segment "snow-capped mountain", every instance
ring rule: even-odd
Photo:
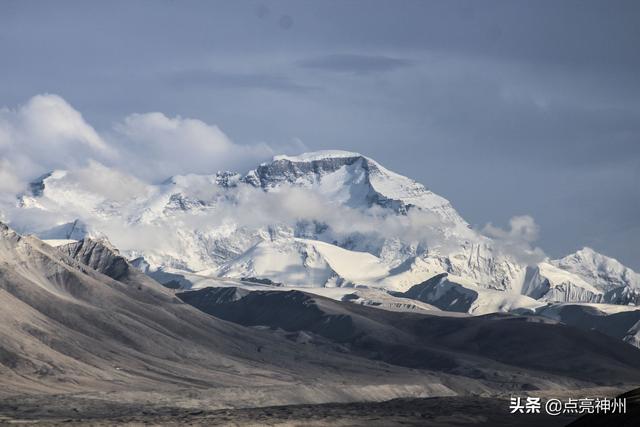
[[[627,287],[640,290],[640,275],[631,269],[623,265],[614,259],[598,253],[591,248],[585,247],[579,251],[557,260],[553,261],[552,264],[559,268],[572,273],[580,277],[601,291],[606,292],[619,287]]]
[[[532,264],[500,242],[471,228],[447,200],[411,179],[391,172],[375,161],[355,152],[323,151],[295,156],[279,156],[247,173],[220,172],[210,175],[176,175],[158,184],[148,184],[97,163],[78,171],[54,171],[34,181],[29,192],[19,196],[17,206],[6,214],[17,229],[49,239],[107,238],[127,257],[150,271],[185,272],[214,277],[266,279],[287,286],[327,287],[366,286],[402,292],[445,272],[450,279],[438,282],[434,292],[424,294],[440,296],[445,289],[477,296],[469,305],[469,311],[507,310],[555,301],[633,303],[640,301],[639,275],[614,260],[586,249],[559,260],[540,260]]]
[[[102,178],[98,192],[83,180],[87,173],[68,171],[53,171],[32,184],[32,193],[20,195],[19,206],[38,217],[34,223],[16,224],[20,230],[34,232],[47,239],[106,235],[119,247],[133,255],[143,255],[154,267],[187,269],[193,271],[215,268],[233,259],[261,241],[291,236],[321,240],[347,249],[372,253],[393,267],[424,251],[419,239],[406,238],[418,229],[423,233],[431,231],[441,244],[445,240],[475,235],[449,202],[412,180],[389,171],[374,161],[358,154],[345,152],[319,152],[296,157],[277,156],[273,162],[264,164],[244,175],[225,172],[209,175],[174,176],[157,185],[148,185],[109,170]],[[151,249],[124,241],[124,234],[160,227],[164,235]],[[104,186],[116,188],[123,185],[128,189],[124,194],[102,191]],[[45,214],[51,215],[56,224],[46,227]],[[430,249],[437,249],[434,238]],[[144,236],[144,240],[152,240],[152,236]]]
[[[413,180],[388,170],[373,160],[356,153],[341,151],[320,151],[296,156],[275,156],[273,162],[261,165],[256,169],[248,173],[242,180],[248,183],[269,190],[279,189],[283,184],[313,189],[341,204],[353,207],[371,206],[376,205],[403,213],[414,207],[435,214],[443,221],[456,225],[468,226],[448,200],[432,192]]]
[[[571,302],[602,302],[603,298],[603,293],[594,286],[577,275],[554,266],[552,263],[542,262],[533,268],[529,268],[528,275],[524,282],[523,293],[534,298],[548,301]]]

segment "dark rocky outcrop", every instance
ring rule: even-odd
[[[130,266],[126,259],[120,255],[118,251],[107,240],[96,240],[85,238],[77,242],[61,246],[58,249],[81,263],[114,279],[118,280],[126,276],[129,271]]]
[[[399,292],[394,292],[395,296],[413,299],[433,305],[443,310],[458,312],[468,312],[473,303],[478,298],[478,293],[461,285],[449,280],[447,273],[441,273],[421,283],[414,285],[407,291],[403,293]]]

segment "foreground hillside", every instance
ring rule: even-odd
[[[165,392],[178,394],[184,389],[222,388],[218,395],[221,402],[262,401],[269,403],[346,400],[376,398],[376,388],[387,394],[400,396],[415,393],[453,394],[453,390],[429,373],[412,377],[400,369],[302,346],[257,330],[235,325],[202,313],[177,299],[157,283],[131,268],[117,281],[79,262],[34,238],[20,236],[3,225],[0,229],[0,297],[3,308],[0,312],[0,379],[2,395],[29,394],[138,392],[150,395]],[[373,387],[363,394],[357,387]],[[297,386],[308,395],[294,393]],[[353,387],[343,387],[345,377]],[[322,387],[324,392],[317,394],[312,390]]]
[[[270,418],[273,411],[234,412],[227,419],[219,409],[344,402],[375,402],[389,399],[458,396],[454,402],[476,412],[481,405],[475,396],[504,396],[510,393],[553,395],[577,395],[589,390],[611,394],[640,385],[640,350],[595,331],[586,331],[540,319],[507,315],[477,317],[395,312],[359,306],[297,291],[255,292],[235,288],[207,289],[179,295],[185,303],[167,289],[137,270],[108,243],[87,240],[56,248],[0,225],[0,394],[0,421],[38,420],[54,424],[65,420],[109,424],[123,421],[180,424],[180,419],[203,423],[253,416]],[[320,408],[319,424],[338,418],[356,423],[367,422],[361,411],[369,411],[367,406]],[[302,419],[309,409],[299,408],[284,409],[283,419]],[[391,411],[402,418],[408,409],[404,402]],[[433,401],[447,414],[444,401]],[[503,404],[496,400],[492,410]]]
[[[179,298],[209,314],[247,326],[264,326],[291,333],[290,338],[302,343],[330,343],[341,348],[343,352],[396,365],[463,375],[498,382],[511,382],[514,389],[523,388],[517,385],[527,376],[535,377],[526,387],[535,389],[544,388],[543,382],[562,382],[570,378],[606,386],[620,382],[640,383],[640,375],[637,364],[640,359],[640,350],[618,340],[597,332],[582,330],[539,317],[496,314],[476,317],[457,317],[394,312],[342,302],[298,291],[256,291],[248,292],[235,288],[208,288],[201,290],[177,294]]]

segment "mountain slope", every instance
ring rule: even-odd
[[[505,377],[524,371],[531,375],[550,379],[557,375],[581,380],[610,384],[619,381],[640,381],[640,372],[637,367],[640,350],[602,334],[584,331],[538,318],[503,315],[472,317],[445,317],[412,313],[390,312],[332,300],[298,291],[256,291],[238,294],[228,288],[208,288],[177,294],[181,299],[212,315],[244,325],[264,325],[295,333],[297,340],[313,341],[323,338],[342,346],[344,351],[364,357],[413,368],[423,368],[451,373],[469,373],[475,369],[478,376],[493,375]]]
[[[598,253],[591,248],[585,247],[579,251],[557,260],[552,261],[552,264],[559,268],[577,275],[603,292],[609,291],[615,288],[623,287],[627,287],[640,290],[640,275],[631,269],[626,267],[616,260]]]
[[[551,302],[603,302],[603,293],[595,287],[577,275],[546,262],[541,262],[536,266],[528,269],[524,284],[522,291],[525,295],[538,299]]]
[[[553,305],[542,307],[536,310],[536,314],[549,318],[557,320],[569,325],[585,330],[596,330],[614,338],[622,340],[636,347],[640,347],[640,310],[633,307],[615,306],[606,306],[598,304],[553,304]]]
[[[471,282],[462,278],[450,275],[446,273],[441,273],[423,282],[413,286],[408,291],[401,293],[395,293],[395,295],[431,304],[445,311],[466,312],[473,314],[484,314],[500,312],[521,311],[532,311],[544,303],[522,295],[482,288]]]
[[[126,259],[120,255],[118,251],[106,240],[97,241],[87,238],[80,240],[80,241],[63,245],[57,246],[59,250],[87,266],[116,280],[120,280],[130,273],[129,269],[130,265]]]
[[[244,181],[268,190],[276,189],[285,183],[306,188],[315,188],[324,194],[331,195],[331,199],[350,206],[377,205],[399,212],[406,212],[413,207],[434,213],[442,220],[458,225],[467,226],[465,222],[446,199],[428,190],[422,185],[408,178],[390,171],[371,159],[356,153],[334,150],[309,153],[298,156],[275,156],[273,162],[262,165],[247,174]]]
[[[271,241],[262,241],[237,258],[215,270],[215,274],[221,277],[238,278],[266,278],[279,283],[285,283],[289,286],[315,287],[336,286],[348,284],[370,283],[388,274],[388,269],[378,258],[368,253],[351,251],[332,245],[323,242],[306,239],[288,238],[281,238]],[[201,275],[209,272],[200,272]]]
[[[185,304],[152,280],[131,268],[117,281],[65,255],[63,250],[52,247],[32,237],[22,237],[0,223],[0,300],[3,308],[0,312],[0,382],[2,395],[33,393],[114,393],[111,398],[120,399],[118,392],[128,392],[123,398],[138,399],[151,394],[178,393],[185,388],[205,389],[215,387],[219,392],[218,405],[233,402],[238,405],[259,404],[256,396],[266,393],[261,401],[267,403],[368,399],[357,387],[345,390],[342,384],[345,377],[354,384],[382,388],[391,396],[408,395],[415,393],[453,393],[428,371],[420,375],[316,348],[299,346],[285,339],[261,331],[232,324],[209,316]],[[76,250],[73,255],[84,260],[105,259],[105,246],[83,243],[84,248],[93,247],[94,254]],[[235,390],[250,386],[254,392],[252,397]],[[308,390],[297,397],[291,392],[297,387]],[[109,263],[98,262],[97,266],[110,271]],[[324,393],[313,394],[314,387],[324,387]]]
[[[623,386],[640,381],[637,365],[639,350],[597,332],[583,331],[529,317],[497,316],[437,316],[379,310],[294,291],[252,292],[230,288],[192,291],[192,303],[203,310],[239,323],[235,324],[210,315],[181,302],[174,294],[127,264],[125,271],[115,268],[124,260],[105,242],[88,240],[55,248],[31,236],[20,236],[0,223],[0,389],[0,394],[14,402],[36,397],[37,405],[54,405],[63,413],[82,407],[103,408],[141,408],[145,405],[185,408],[215,408],[386,399],[405,396],[436,396],[460,394],[498,394],[519,390],[563,391],[603,385]],[[115,273],[117,281],[100,271]]]

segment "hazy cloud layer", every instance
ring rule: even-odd
[[[232,90],[237,89],[256,89],[272,91],[292,92],[294,93],[307,92],[318,89],[311,86],[303,85],[286,76],[278,74],[262,73],[225,72],[207,69],[190,69],[170,73],[167,79],[169,84],[175,87],[184,88],[211,88]]]

